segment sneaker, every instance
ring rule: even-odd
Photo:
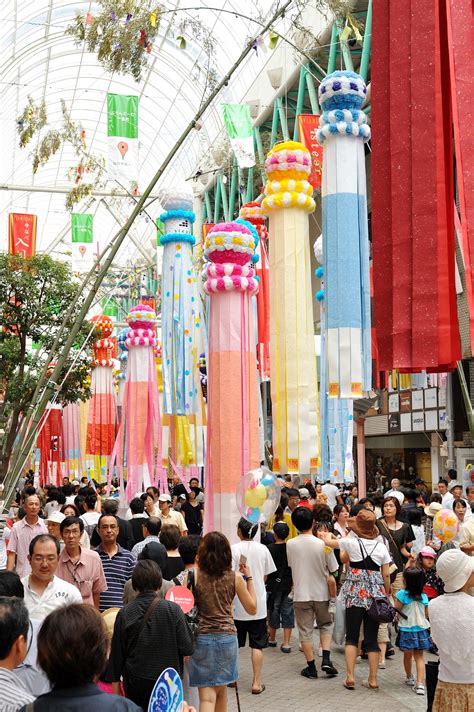
[[[385,656],[387,658],[393,657],[395,654],[395,649],[392,645],[392,647],[387,647],[386,653]]]
[[[277,642],[275,641],[270,641],[269,639],[268,643],[268,647],[275,648],[277,647]]]
[[[414,692],[418,695],[424,695],[425,693],[425,688],[424,684],[418,684],[414,686]]]
[[[280,648],[281,652],[284,653],[288,654],[291,653],[291,648],[292,647],[288,646],[281,645]]]
[[[386,669],[386,664],[385,660],[381,660],[378,664],[378,668],[381,669]]]
[[[361,656],[359,656],[361,655],[357,656],[356,660],[356,664],[361,664],[362,660]]]
[[[305,677],[315,679],[318,677],[317,671],[315,668],[314,670],[309,668],[310,667],[307,667],[302,670],[301,671],[301,675]]]
[[[413,676],[413,675],[406,677],[405,683],[408,687],[409,686],[413,687],[415,684],[415,680]]]
[[[325,672],[327,675],[332,677],[338,675],[338,671],[331,662],[325,664],[323,663],[321,667],[321,670]]]

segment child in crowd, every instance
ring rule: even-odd
[[[428,596],[422,591],[425,584],[425,573],[419,568],[409,568],[404,571],[404,579],[405,587],[395,595],[395,607],[401,611],[407,617],[400,622],[398,646],[404,653],[404,666],[406,674],[405,684],[413,687],[416,694],[425,695],[425,687],[424,683],[425,675],[424,650],[428,650],[431,645],[427,616]],[[413,658],[415,662],[416,674],[416,682],[412,672]]]
[[[408,522],[411,526],[415,539],[412,543],[411,551],[409,552],[417,556],[425,545],[425,532],[422,523],[422,518],[423,510],[419,508],[410,509],[406,511],[406,517]]]
[[[432,547],[428,546],[424,546],[416,559],[416,567],[423,571],[425,576],[425,584],[423,588],[423,591],[427,596],[429,600],[433,599],[444,593],[444,586],[443,582],[436,572],[435,564],[436,560],[436,553]]]

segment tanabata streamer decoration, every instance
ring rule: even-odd
[[[62,416],[62,407],[59,405],[48,404],[40,422],[37,446],[39,457],[39,477],[40,485],[53,484],[60,487],[61,481],[61,460],[63,460],[63,439]]]
[[[326,354],[321,355],[328,360],[328,397],[359,398],[371,387],[371,342],[369,252],[364,143],[371,137],[366,115],[361,109],[365,100],[367,89],[361,77],[353,72],[337,70],[322,81],[319,88],[319,100],[323,111],[317,136],[324,149],[322,195],[324,267],[326,271],[325,292],[327,323]]]
[[[192,211],[192,196],[168,193],[161,196],[161,202],[166,211],[159,216],[165,228],[159,242],[163,247],[162,283],[162,353],[164,452],[168,453],[168,444],[171,448],[171,456],[177,466],[194,467],[198,464],[203,464],[203,454],[200,381],[199,376],[199,355],[203,349],[204,322],[201,315],[200,302],[193,261],[193,247],[196,242],[191,230],[196,217]]]
[[[269,297],[269,273],[268,250],[268,234],[265,215],[260,204],[256,202],[250,202],[243,205],[240,210],[239,217],[251,223],[256,228],[259,238],[256,254],[259,258],[255,265],[256,269],[256,275],[259,280],[259,290],[257,294],[257,317],[258,339],[257,349],[258,365],[261,380],[269,380],[270,376],[270,320]]]
[[[262,205],[265,213],[269,215],[270,265],[270,349],[273,432],[273,470],[278,472],[307,474],[319,467],[318,392],[311,282],[311,270],[308,214],[314,211],[313,189],[308,180],[311,169],[310,152],[300,143],[290,141],[275,145],[265,160],[265,170],[268,180]]]
[[[64,473],[72,480],[79,480],[83,475],[83,470],[84,466],[82,454],[81,441],[81,432],[80,421],[81,413],[80,402],[71,403],[63,407],[63,414],[62,421],[63,425]]]
[[[433,535],[439,539],[442,543],[446,543],[452,540],[457,534],[459,527],[459,521],[455,513],[449,509],[443,509],[437,512],[433,520]]]
[[[102,338],[96,341],[93,346],[94,358],[91,385],[92,396],[90,400],[87,425],[86,448],[86,454],[93,457],[95,478],[101,481],[105,481],[110,457],[114,445],[117,423],[117,406],[115,386],[113,376],[113,355],[116,343],[110,338],[113,332],[114,326],[112,320],[109,316],[102,315],[92,319]]]
[[[320,366],[320,411],[321,433],[321,466],[322,478],[325,482],[328,478],[332,483],[350,482],[354,480],[353,457],[352,453],[353,439],[353,399],[328,398],[327,360],[321,357]],[[317,292],[316,297],[320,303],[321,345],[321,354],[326,352],[327,324],[324,286],[325,288],[325,269],[321,266],[316,269],[315,276],[321,280],[321,289]],[[322,235],[314,243],[314,251],[316,259],[319,263],[323,263]]]
[[[121,412],[123,397],[125,389],[125,384],[127,372],[128,354],[128,347],[126,343],[129,331],[129,327],[124,327],[119,333],[117,339],[118,347],[119,351],[118,358],[120,365],[120,371],[117,377],[118,383],[117,402],[119,417],[121,419]]]
[[[208,414],[206,464],[206,486],[205,531],[220,530],[233,542],[236,538],[235,529],[239,516],[236,504],[235,494],[238,484],[245,473],[259,466],[259,449],[256,354],[251,296],[259,290],[252,261],[259,238],[255,227],[242,219],[234,222],[216,224],[208,233],[204,246],[204,254],[209,261],[204,270],[204,291],[210,295],[208,369]]]
[[[156,334],[156,325],[157,319],[155,311],[147,305],[141,304],[131,308],[126,318],[129,328],[125,343],[129,352],[126,379],[122,402],[121,420],[110,463],[108,482],[109,488],[115,466],[121,483],[122,495],[124,486],[125,466],[127,483],[126,495],[129,502],[137,491],[141,491],[151,485],[160,486],[160,482],[162,447],[158,389],[154,349],[157,343]]]
[[[467,90],[467,83],[472,79],[472,4],[465,1],[418,3],[402,0],[396,3],[378,0],[373,14],[371,91],[372,103],[371,121],[373,132],[371,164],[373,273],[374,287],[374,314],[381,369],[426,370],[442,371],[454,368],[461,355],[456,298],[454,219],[453,114],[452,96],[459,98],[467,111],[464,121],[466,142],[456,154],[456,168],[472,151],[472,91]],[[450,81],[450,54],[461,48],[449,34],[446,13],[458,15],[459,29],[468,40],[461,44],[465,67],[460,83]],[[474,334],[472,295],[472,244],[463,241],[463,256],[466,267],[466,287],[470,312],[470,335]],[[458,173],[460,208],[464,203],[464,181]],[[392,117],[400,115],[400,97],[403,97],[403,126]],[[469,199],[472,205],[472,161],[469,157],[470,179]],[[454,137],[459,137],[455,120]],[[465,354],[469,356],[469,337]]]
[[[270,518],[275,512],[280,502],[281,494],[281,489],[278,484],[276,476],[266,467],[260,467],[249,472],[239,481],[236,493],[237,506],[240,514],[246,519],[253,524],[261,522],[268,522]]]

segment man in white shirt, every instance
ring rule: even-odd
[[[264,691],[265,687],[261,682],[261,675],[263,664],[263,650],[268,644],[267,619],[267,602],[265,584],[267,576],[277,570],[270,553],[266,547],[253,539],[258,531],[258,525],[254,525],[244,518],[240,518],[237,528],[237,534],[240,541],[232,546],[232,561],[233,569],[238,572],[240,563],[246,563],[249,567],[252,577],[257,600],[257,610],[255,615],[248,615],[236,595],[234,602],[234,619],[237,630],[239,647],[245,647],[248,633],[253,672],[252,694],[259,694]]]
[[[329,676],[334,676],[339,673],[332,663],[330,657],[330,649],[332,633],[332,619],[329,609],[330,596],[328,586],[329,576],[339,568],[332,552],[327,558],[324,543],[312,534],[313,518],[312,512],[305,507],[299,507],[292,513],[292,522],[299,532],[298,536],[287,542],[287,559],[292,572],[294,591],[293,605],[302,648],[308,665],[301,671],[301,675],[308,678],[317,678],[314,655],[313,642],[314,621],[316,620],[319,632],[323,657],[321,669]]]
[[[88,535],[91,537],[96,527],[101,514],[100,507],[98,510],[98,497],[94,494],[89,494],[84,501],[84,505],[85,513],[81,517],[84,524],[84,528]]]
[[[184,518],[180,513],[171,509],[171,496],[168,494],[161,494],[158,501],[160,510],[158,517],[161,521],[162,529],[167,526],[172,525],[178,526],[181,536],[187,536],[187,529]]]
[[[322,492],[326,495],[329,507],[333,510],[337,503],[342,504],[343,502],[341,494],[339,489],[336,485],[332,484],[328,480],[322,487]]]
[[[448,482],[444,479],[440,479],[438,483],[438,491],[442,498],[442,504],[443,508],[447,508],[452,509],[452,504],[454,500],[454,497],[450,491],[448,491]]]
[[[393,496],[394,492],[398,492],[401,484],[399,479],[397,478],[393,478],[390,483],[390,488],[384,495],[385,498],[391,496]]]
[[[52,611],[61,606],[73,603],[82,603],[82,596],[77,588],[55,576],[60,552],[59,542],[48,534],[41,534],[34,538],[30,544],[30,552],[29,559],[32,573],[22,579],[24,590],[24,601],[31,618],[41,621]]]

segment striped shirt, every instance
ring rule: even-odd
[[[33,702],[36,698],[28,692],[20,680],[14,672],[6,668],[0,667],[0,687],[1,691],[0,708],[0,712],[15,712],[23,706]]]
[[[95,548],[101,560],[107,584],[107,590],[100,593],[100,604],[99,608],[100,612],[112,607],[122,607],[123,603],[123,592],[126,581],[131,578],[136,562],[136,557],[130,552],[124,549],[117,543],[117,551],[112,557],[103,549],[102,544]]]

